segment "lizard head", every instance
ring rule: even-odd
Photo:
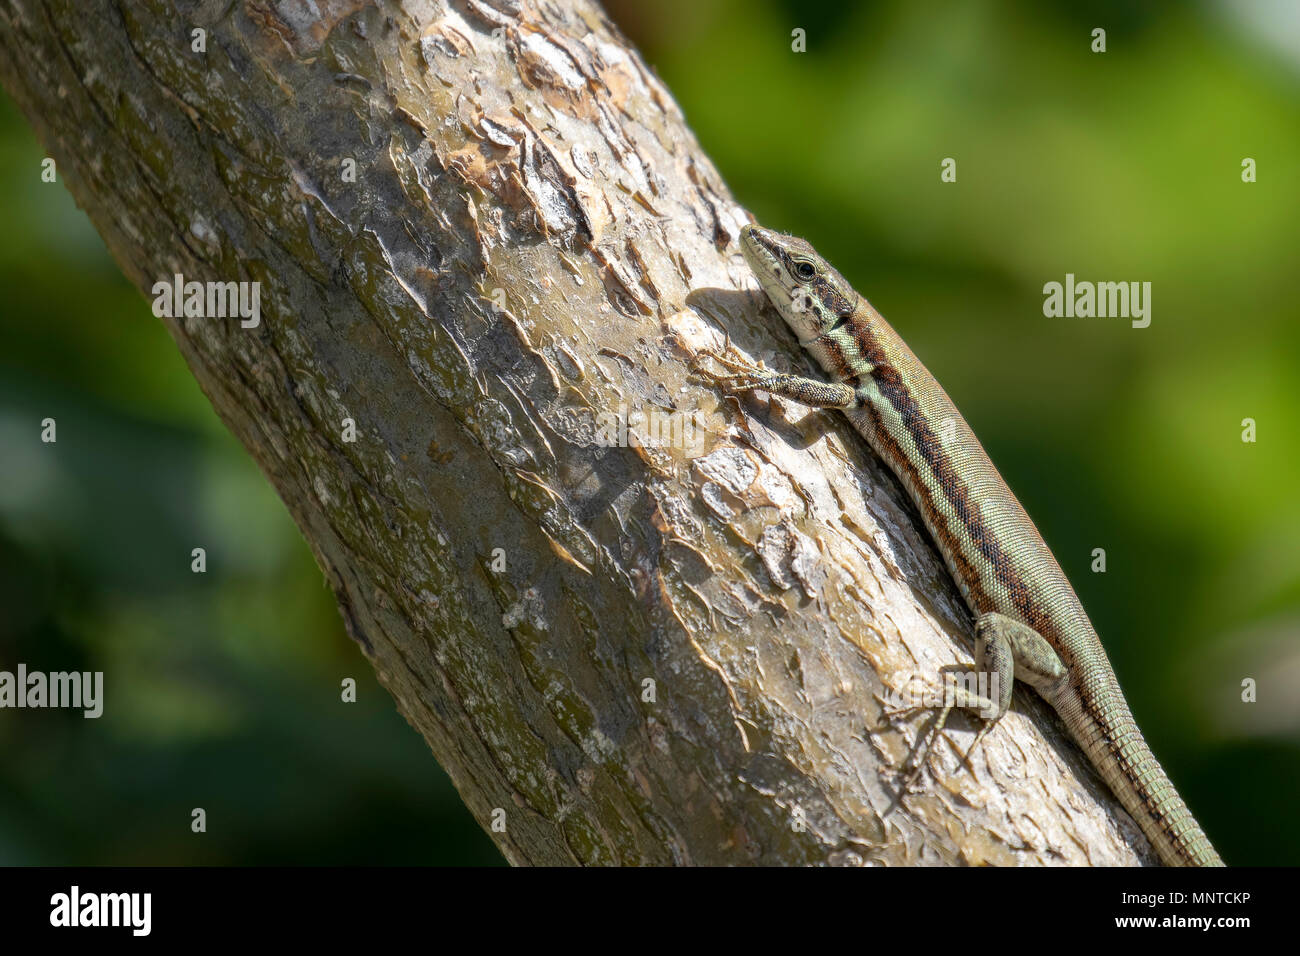
[[[742,254],[765,292],[802,344],[806,344],[843,326],[853,314],[860,298],[846,280],[803,239],[783,234],[748,223],[741,229],[739,243]]]

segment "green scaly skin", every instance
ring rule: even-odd
[[[1133,718],[1100,641],[1067,578],[1033,524],[946,393],[889,324],[806,241],[748,224],[741,232],[740,247],[753,273],[804,349],[816,358],[833,381],[826,382],[779,373],[728,354],[708,353],[731,373],[714,379],[734,392],[756,388],[809,406],[842,410],[895,474],[914,501],[976,621],[975,670],[988,676],[991,699],[958,689],[953,705],[980,711],[991,718],[980,736],[1009,708],[1014,677],[1031,685],[1056,709],[1083,750],[1167,864],[1209,866],[1223,863],[1148,747]]]

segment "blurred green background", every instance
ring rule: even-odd
[[[1227,861],[1237,864],[1300,864],[1300,481],[1300,326],[1294,286],[1300,260],[1300,4],[1049,2],[928,4],[774,0],[608,0],[607,9],[660,73],[738,198],[766,225],[807,236],[890,319],[957,402],[1050,543],[1097,625],[1147,738]],[[498,855],[348,639],[307,547],[249,456],[224,432],[144,298],[126,283],[63,188],[39,182],[40,147],[10,102],[0,99],[0,200],[11,215],[0,248],[0,666],[109,671],[111,704],[99,721],[64,711],[0,712],[0,863],[500,863]],[[1085,280],[1152,282],[1152,325],[1140,330],[1119,319],[1044,318],[1042,285],[1069,274]],[[56,446],[33,440],[45,416],[59,420]],[[190,573],[190,548],[208,546],[208,574]],[[339,681],[357,678],[361,702],[340,704]],[[189,810],[206,807],[210,832],[190,834]],[[1241,182],[1242,158],[1258,161],[1258,183]],[[1091,551],[1106,548],[1107,573],[1090,573]],[[1093,28],[1106,28],[1107,53],[1090,52]],[[943,158],[956,159],[957,182],[939,181]],[[1244,679],[1258,681],[1258,703],[1241,703]],[[791,52],[793,29],[806,30],[807,53]],[[1241,442],[1246,417],[1257,421],[1258,442]]]

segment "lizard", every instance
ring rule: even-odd
[[[1031,520],[945,391],[892,327],[806,240],[749,223],[739,231],[740,251],[759,284],[804,349],[822,366],[830,381],[779,372],[745,358],[727,343],[724,351],[705,349],[697,354],[717,361],[727,372],[704,374],[716,385],[731,393],[760,390],[811,408],[841,410],[898,479],[914,503],[975,621],[974,672],[985,679],[974,687],[949,686],[936,734],[954,706],[979,712],[986,719],[970,749],[1010,708],[1014,678],[1031,686],[1055,709],[1094,767],[1140,827],[1165,865],[1222,866],[1223,862],[1148,747],[1132,715],[1098,635],[1067,578]]]

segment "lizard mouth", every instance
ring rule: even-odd
[[[739,236],[739,246],[745,259],[756,276],[761,276],[773,271],[779,272],[776,267],[779,260],[777,243],[773,240],[771,231],[750,222],[741,228]]]

